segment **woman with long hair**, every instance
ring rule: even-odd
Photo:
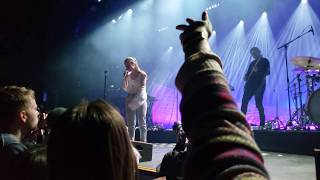
[[[78,105],[67,110],[57,121],[50,134],[48,142],[48,160],[49,180],[73,179],[94,180],[108,179],[113,180],[137,180],[137,163],[124,121],[119,112],[109,104],[102,100],[97,100],[92,102],[83,101]]]
[[[147,128],[146,124],[147,102],[146,84],[147,78],[147,74],[140,68],[136,59],[132,57],[127,57],[124,61],[125,70],[124,75],[122,87],[128,94],[126,98],[125,104],[126,118],[130,138],[133,140],[135,139],[135,134],[136,118],[138,122],[140,133],[140,141],[147,142]]]

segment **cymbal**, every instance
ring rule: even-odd
[[[292,63],[303,68],[308,69],[320,69],[320,58],[311,57],[305,56],[297,56],[292,59]]]

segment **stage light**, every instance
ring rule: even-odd
[[[130,9],[126,12],[130,15],[134,12],[132,11],[134,10]]]
[[[301,3],[305,4],[308,3],[308,0],[301,0]]]
[[[263,12],[262,15],[263,18],[266,18],[267,17],[267,13],[265,12]]]
[[[243,26],[244,25],[244,21],[242,19],[239,23],[239,25]]]
[[[158,29],[158,32],[161,32],[166,30],[170,27],[165,26],[167,27],[165,27]]]
[[[174,48],[171,46],[170,45],[168,49],[171,50]]]
[[[103,0],[97,0],[97,2],[101,2]]]
[[[116,20],[114,19],[113,18],[112,23],[116,23]]]
[[[220,3],[216,3],[206,8],[206,11],[212,10],[220,6]]]
[[[317,127],[314,125],[310,125],[309,128],[311,130],[317,130]]]

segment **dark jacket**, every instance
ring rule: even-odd
[[[24,175],[23,171],[25,171],[26,167],[27,157],[25,153],[27,151],[27,147],[18,140],[14,135],[6,133],[0,133],[0,169],[1,179],[10,180],[23,179]]]

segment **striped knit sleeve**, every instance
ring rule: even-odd
[[[222,64],[219,57],[213,54],[199,52],[187,58],[176,76],[176,86],[182,94],[182,98],[180,106],[182,124],[185,131],[191,141],[191,151],[185,167],[185,179],[246,179],[250,178],[255,179],[269,179],[268,174],[264,167],[262,157],[259,149],[253,138],[250,128],[243,114],[237,108],[237,106],[230,93],[229,87],[222,70]]]

